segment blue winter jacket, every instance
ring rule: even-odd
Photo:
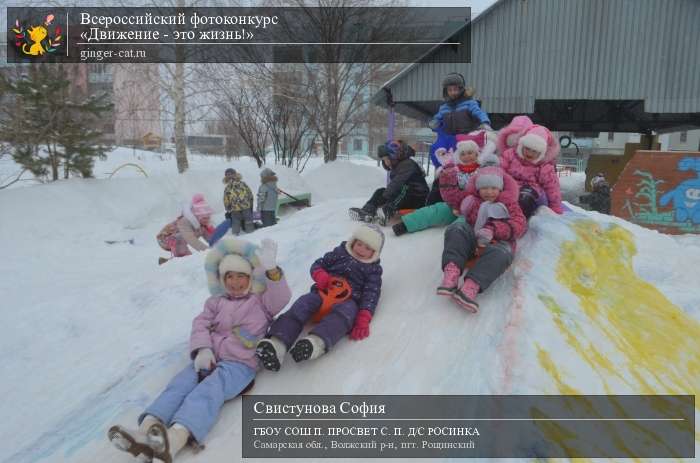
[[[486,112],[482,110],[478,102],[470,98],[466,98],[462,97],[454,101],[449,101],[442,104],[430,124],[434,131],[441,127],[444,127],[444,119],[447,114],[452,113],[464,112],[469,115],[473,119],[479,122],[472,127],[463,127],[454,133],[466,133],[476,129],[479,124],[491,124],[489,117]]]
[[[364,263],[352,257],[347,250],[347,242],[344,241],[332,251],[328,252],[322,257],[316,260],[309,270],[312,275],[320,267],[332,276],[341,277],[347,280],[352,289],[352,297],[361,309],[368,309],[373,315],[380,297],[382,278],[382,268],[379,261],[371,263]],[[311,291],[316,291],[315,284]]]

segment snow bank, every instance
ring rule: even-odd
[[[700,268],[700,240],[672,238],[608,216],[576,209],[571,215],[534,217],[511,268],[479,298],[481,313],[472,316],[433,292],[439,282],[443,230],[435,229],[397,238],[387,228],[382,294],[369,338],[361,342],[341,341],[331,353],[315,361],[298,364],[287,358],[280,373],[261,372],[253,392],[259,394],[424,394],[699,393],[700,381],[697,354],[700,350],[700,300],[695,269]],[[4,420],[0,425],[0,462],[127,462],[129,457],[108,445],[105,432],[112,423],[133,424],[139,412],[159,393],[174,373],[188,365],[187,342],[192,321],[207,296],[202,253],[157,267],[155,260],[161,253],[153,237],[175,211],[178,201],[200,190],[221,215],[222,170],[229,165],[241,171],[253,189],[257,187],[257,166],[244,161],[193,168],[186,176],[164,173],[144,178],[73,180],[0,192],[0,209],[5,219],[0,230],[3,309],[0,321],[0,341],[4,358],[0,370]],[[279,263],[285,270],[296,298],[310,289],[309,265],[348,236],[353,226],[344,212],[384,182],[384,171],[370,166],[339,163],[314,168],[300,177],[279,167],[280,187],[305,188],[313,193],[316,205],[286,216],[277,226],[257,231],[248,239],[273,238],[279,242]],[[184,452],[178,462],[227,462],[240,460],[240,400],[227,404],[202,453]],[[135,238],[135,244],[106,245],[103,240]]]

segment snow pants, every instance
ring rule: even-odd
[[[368,201],[363,207],[363,209],[371,213],[375,213],[379,207],[388,206],[394,210],[405,209],[414,209],[422,207],[425,205],[426,195],[415,195],[410,192],[408,186],[404,185],[399,194],[394,200],[387,202],[383,196],[386,188],[380,188],[376,190]]]
[[[479,284],[480,292],[484,291],[509,267],[513,259],[513,251],[510,243],[504,241],[488,244],[482,251],[473,268],[468,271],[467,277]],[[477,245],[477,238],[472,226],[461,217],[446,228],[444,239],[444,248],[442,256],[442,269],[451,261],[459,268],[463,270],[468,260],[475,256]]]
[[[412,233],[436,226],[444,226],[454,222],[457,217],[453,213],[449,205],[444,202],[438,202],[428,206],[423,207],[409,214],[403,216],[401,219],[405,225],[408,232]]]
[[[260,214],[263,227],[266,227],[271,226],[276,224],[275,210],[262,210]]]
[[[146,415],[151,415],[159,419],[168,427],[177,422],[187,428],[194,439],[201,445],[216,421],[223,403],[238,396],[255,377],[255,370],[242,363],[229,361],[220,361],[212,372],[202,381],[198,383],[198,375],[192,364],[188,365],[170,381],[166,388],[140,416],[138,420],[139,425]]]
[[[441,202],[444,202],[440,192],[439,183],[439,176],[436,176],[431,186],[425,205],[428,206]]]
[[[277,320],[273,322],[268,332],[268,336],[273,336],[281,340],[285,345],[289,349],[299,336],[305,325],[320,308],[322,304],[321,298],[317,292],[313,291],[298,298],[289,310],[281,315]],[[352,329],[357,314],[359,310],[356,302],[351,298],[341,303],[335,304],[330,311],[309,333],[319,336],[324,342],[327,351]]]

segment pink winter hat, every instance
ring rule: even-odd
[[[198,193],[193,196],[191,206],[191,210],[194,215],[198,219],[209,217],[213,214],[213,210],[207,203],[203,195]]]
[[[482,188],[493,187],[497,188],[502,191],[504,188],[503,171],[500,167],[492,166],[488,166],[486,167],[482,167],[478,169],[475,184],[477,190]]]

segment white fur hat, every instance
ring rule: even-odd
[[[346,243],[346,249],[349,254],[361,262],[366,263],[372,263],[378,261],[384,244],[385,238],[384,234],[378,226],[374,224],[360,224],[353,232],[350,239]],[[360,240],[376,252],[368,259],[361,259],[352,252],[352,246],[356,240]]]
[[[243,273],[252,276],[253,268],[249,262],[238,254],[226,254],[221,260],[219,264],[219,276],[222,287],[225,287],[225,277],[228,272],[234,272]],[[252,277],[251,279],[251,285],[252,283]]]
[[[548,133],[544,127],[538,126],[533,126],[530,130],[518,140],[517,153],[521,158],[523,157],[522,148],[526,147],[540,153],[536,160],[538,164],[545,156],[548,145],[547,143]]]

